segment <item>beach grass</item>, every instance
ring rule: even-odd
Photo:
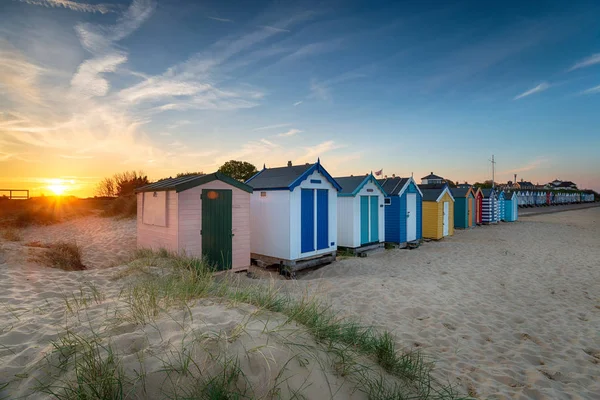
[[[1,234],[2,238],[7,241],[16,242],[18,242],[22,240],[22,235],[20,231],[14,228],[8,228],[3,230]]]
[[[147,324],[172,307],[187,305],[191,301],[207,298],[228,302],[233,306],[240,304],[250,304],[265,312],[282,313],[287,319],[286,324],[295,323],[307,331],[329,353],[333,370],[356,384],[358,390],[366,390],[369,398],[387,398],[452,399],[460,397],[452,387],[436,382],[431,375],[433,365],[418,351],[402,351],[397,347],[396,339],[390,332],[382,331],[347,318],[342,318],[327,304],[307,295],[297,296],[283,293],[273,285],[242,283],[233,276],[216,276],[203,260],[162,250],[155,251],[145,249],[137,251],[130,266],[132,273],[142,274],[139,280],[122,294],[130,308],[130,321],[139,324]],[[229,393],[232,381],[225,379],[231,371],[223,370],[218,392]],[[159,270],[170,267],[169,272],[154,274],[142,271],[140,264]],[[206,394],[217,388],[215,380],[199,392]],[[198,398],[221,398],[202,395]],[[375,365],[379,371],[374,370],[370,363]],[[360,361],[366,357],[370,362]]]
[[[54,243],[49,243],[45,245],[45,250],[35,256],[35,260],[48,267],[57,268],[67,271],[85,270],[86,268],[82,261],[82,253],[80,247],[74,242],[56,242]]]

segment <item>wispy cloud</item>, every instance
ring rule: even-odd
[[[581,68],[585,68],[596,64],[600,64],[600,53],[596,53],[578,62],[571,67],[568,71],[571,71],[576,70]]]
[[[66,0],[20,0],[20,1],[28,4],[49,7],[53,8],[60,7],[71,10],[75,11],[96,13],[96,12],[104,14],[111,12],[115,12],[116,7],[114,5],[104,4],[91,4],[81,3],[76,1]]]
[[[70,159],[90,159],[94,158],[94,156],[88,155],[67,155],[61,154],[60,156],[61,158]]]
[[[280,28],[272,26],[265,25],[261,25],[258,27],[262,28],[276,32],[282,32],[280,33],[289,32],[291,31],[288,29]]]
[[[17,101],[37,102],[39,99],[39,91],[37,85],[39,77],[44,71],[44,69],[28,61],[23,54],[12,48],[5,42],[0,41],[0,90],[8,96]]]
[[[281,133],[276,136],[280,137],[290,137],[302,132],[302,130],[296,129],[291,129],[286,132]]]
[[[517,100],[534,94],[542,92],[550,88],[552,86],[546,82],[543,82],[531,89],[516,96],[515,96],[513,100]]]
[[[231,19],[221,18],[211,16],[207,16],[208,19],[211,19],[217,21],[224,22],[229,22],[227,23],[235,22]]]
[[[539,157],[535,159],[520,167],[513,169],[500,172],[502,174],[511,174],[530,171],[535,170],[548,163],[549,159],[545,157]]]
[[[600,85],[593,87],[583,91],[582,94],[593,94],[600,93]]]
[[[317,157],[321,157],[325,154],[331,151],[339,149],[344,147],[344,145],[337,144],[334,140],[329,140],[318,144],[314,146],[308,147],[305,148],[305,154],[298,159],[298,162],[309,162],[316,161]]]
[[[319,99],[325,101],[330,101],[331,99],[331,92],[328,86],[327,86],[323,83],[317,82],[316,80],[312,80],[310,85],[311,97]]]
[[[279,124],[264,126],[252,129],[252,131],[257,131],[275,129],[285,127],[292,125],[291,123],[281,123],[283,124]]]
[[[297,106],[303,103],[303,101],[299,101],[297,102],[296,102],[292,105]]]

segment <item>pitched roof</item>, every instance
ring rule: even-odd
[[[490,196],[492,192],[496,193],[495,189],[488,188],[484,188],[483,190],[482,188],[482,193],[485,198],[486,196],[486,198]]]
[[[515,194],[514,192],[505,192],[505,200],[511,200]]]
[[[292,190],[297,186],[313,172],[316,170],[326,177],[326,179],[338,190],[342,189],[339,185],[320,164],[320,162],[312,164],[308,164],[296,166],[290,166],[271,168],[265,168],[246,181],[246,184],[250,186],[255,190],[276,190],[287,189]]]
[[[530,186],[534,186],[534,184],[528,181],[520,181],[522,182],[518,182],[520,186],[525,186],[529,187]]]
[[[362,188],[366,184],[372,180],[378,188],[385,194],[385,192],[378,181],[374,177],[371,173],[368,175],[359,176],[337,177],[334,178],[336,182],[340,185],[341,189],[338,194],[340,196],[355,196]]]
[[[471,187],[462,187],[458,188],[451,188],[451,192],[452,194],[455,198],[457,197],[464,198],[468,196],[469,192],[473,193],[474,196],[474,194],[471,188]]]
[[[454,198],[447,185],[419,185],[423,196],[422,201],[432,201],[437,202],[442,195],[444,191],[447,191],[454,200]],[[422,188],[425,186],[439,186],[434,188]]]
[[[226,175],[219,172],[216,172],[211,174],[195,175],[184,176],[176,178],[168,178],[137,188],[134,192],[149,192],[174,190],[179,192],[217,180],[222,181],[247,192],[252,193],[253,189],[249,186]]]
[[[410,178],[393,177],[391,178],[386,178],[377,180],[387,195],[392,196],[398,195],[398,194],[409,180]]]
[[[441,177],[433,174],[433,172],[431,172],[430,175],[426,176],[420,179],[432,179],[437,180],[435,179],[441,180],[445,179]]]
[[[449,186],[448,185],[447,183],[438,183],[436,184],[421,184],[417,186],[422,189],[442,189]]]

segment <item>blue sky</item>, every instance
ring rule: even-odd
[[[424,176],[431,171],[453,180],[479,181],[491,178],[490,156],[496,155],[498,180],[507,181],[517,172],[519,178],[542,183],[557,178],[576,181],[580,186],[600,190],[600,41],[597,30],[598,2],[505,2],[492,5],[477,0],[448,5],[442,2],[344,1],[320,2],[161,1],[89,2],[62,0],[11,0],[0,5],[0,186],[41,188],[50,177],[67,179],[74,194],[89,194],[98,178],[127,169],[142,169],[155,179],[187,170],[210,172],[229,159],[247,160],[260,167],[314,161],[318,156],[334,176],[383,169],[385,174]]]

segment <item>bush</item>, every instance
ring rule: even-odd
[[[16,217],[13,222],[13,225],[17,227],[26,227],[30,225],[48,225],[53,224],[59,222],[59,218],[51,210],[41,209],[33,210],[35,209],[25,209],[18,213]]]
[[[108,206],[101,214],[101,216],[108,217],[120,217],[131,218],[136,217],[137,213],[137,200],[135,195],[131,196],[126,196],[120,197],[110,202]]]
[[[10,228],[3,231],[2,234],[3,239],[8,241],[17,242],[22,240],[22,237],[19,231],[11,228]]]
[[[82,258],[82,254],[81,250],[77,244],[73,242],[57,242],[55,243],[48,244],[48,249],[39,256],[39,261],[45,265],[49,266],[49,267],[62,269],[66,271],[85,270],[86,268],[83,264],[81,258]]]

